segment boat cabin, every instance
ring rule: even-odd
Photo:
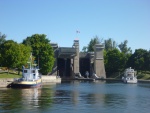
[[[133,76],[134,77],[135,76],[135,72],[133,68],[132,70],[131,67],[125,70],[125,74],[123,74],[127,77],[128,76]]]
[[[22,75],[24,80],[29,81],[31,81],[39,79],[39,69],[35,68],[28,69],[24,68],[26,69],[23,68],[23,74]]]

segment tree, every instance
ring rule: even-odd
[[[105,50],[107,51],[112,50],[117,48],[117,45],[115,41],[114,42],[112,38],[110,38],[104,41],[105,43]]]
[[[145,58],[147,57],[150,58],[147,56],[148,54],[147,50],[141,49],[136,49],[134,53],[135,54],[132,54],[128,60],[127,65],[128,66],[129,66],[137,70],[138,71],[147,69],[147,66],[146,68],[145,63],[146,63],[148,62],[145,62],[149,60]]]
[[[21,69],[22,71],[22,66],[28,63],[26,62],[29,60],[31,53],[31,47],[23,44],[18,44],[18,61],[17,66],[18,70],[18,74],[20,74]]]
[[[150,51],[147,51],[146,55],[145,53],[145,58],[144,63],[145,61],[144,65],[144,69],[148,71],[150,70]]]
[[[85,45],[82,49],[82,52],[87,52],[87,47]]]
[[[1,33],[0,31],[0,45],[6,41],[5,37],[6,39],[6,35]]]
[[[17,50],[17,43],[11,40],[9,40],[5,42],[6,43],[1,44],[0,50],[1,56],[1,62],[2,66],[7,67],[9,68],[7,69],[11,68],[15,68],[17,65],[16,61],[17,63],[17,54],[18,54],[16,50]]]
[[[0,46],[0,51],[1,57],[0,55],[1,59],[0,57],[1,63],[1,65],[8,68],[8,69],[12,68],[16,68],[21,69],[22,65],[26,64],[28,59],[30,55],[30,51],[31,51],[30,47],[24,46],[26,45],[18,44],[19,43],[12,41],[14,40],[9,40],[7,41],[6,41],[2,44]]]
[[[132,52],[131,48],[129,47],[128,49],[127,45],[128,41],[126,39],[124,42],[120,42],[122,43],[118,45],[118,46],[122,53],[123,52],[125,54],[131,54]]]
[[[31,46],[32,50],[33,56],[35,56],[35,60],[39,62],[40,72],[43,74],[49,74],[47,73],[51,72],[52,68],[54,64],[55,59],[54,58],[54,54],[53,49],[50,44],[50,39],[49,41],[46,37],[46,35],[42,34],[35,34],[30,37],[27,37],[24,41],[23,39],[23,44]]]
[[[124,55],[117,49],[112,49],[114,50],[109,50],[105,53],[104,57],[105,61],[104,59],[105,63],[105,67],[107,75],[108,76],[110,76],[114,73],[122,71],[125,66],[125,64]]]
[[[40,61],[41,71],[43,74],[46,74],[50,72],[51,72],[52,68],[54,64],[54,59],[55,61],[54,57],[54,53],[52,47],[51,48],[50,44],[44,44],[44,45],[41,49],[41,53],[40,58],[39,56],[41,63]]]
[[[92,39],[91,40],[88,45],[87,50],[89,52],[93,52],[94,50],[94,46],[95,44],[99,44],[103,42],[102,41],[103,39],[100,40],[98,37],[99,36],[96,36]],[[84,49],[84,48],[83,47],[83,49]]]

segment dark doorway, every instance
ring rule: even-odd
[[[71,75],[70,70],[71,68],[70,67],[71,59],[65,58],[59,58],[57,59],[57,63],[58,69],[57,67],[59,74],[59,76],[62,78],[70,78]]]
[[[80,58],[79,63],[80,61],[80,72],[82,76],[86,77],[85,74],[85,73],[87,70],[90,74],[90,59],[88,58]]]

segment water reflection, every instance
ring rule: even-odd
[[[0,109],[8,112],[10,111],[12,112],[16,112],[16,111],[18,112],[25,111],[29,112],[33,111],[33,112],[42,110],[46,108],[49,108],[51,106],[52,102],[52,97],[53,93],[51,89],[50,90],[50,86],[46,91],[45,89],[47,88],[42,87],[44,88],[37,88],[21,89],[9,89],[5,88],[0,90]]]
[[[80,82],[74,81],[74,82],[58,84],[54,85],[45,85],[40,88],[20,89],[12,89],[4,88],[0,89],[0,112],[23,112],[34,113],[32,112],[41,113],[51,112],[54,113],[62,112],[69,113],[75,113],[84,112],[89,113],[94,112],[121,113],[119,112],[125,113],[134,112],[139,113],[143,112],[145,113],[149,112],[150,100],[150,84],[129,84],[117,83],[93,82]]]
[[[28,108],[29,109],[31,109],[33,107],[39,107],[39,98],[41,95],[41,88],[32,88],[30,89],[23,89],[21,90],[22,102],[23,105],[21,106],[24,106]]]

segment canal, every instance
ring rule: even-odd
[[[66,82],[58,84],[43,85],[41,88],[19,89],[5,88],[1,88],[0,91],[0,112],[5,113],[10,113],[8,112],[15,113],[69,113],[149,113],[150,111],[150,84],[148,83],[127,84],[116,82],[97,81],[93,82],[73,81],[71,82]]]

